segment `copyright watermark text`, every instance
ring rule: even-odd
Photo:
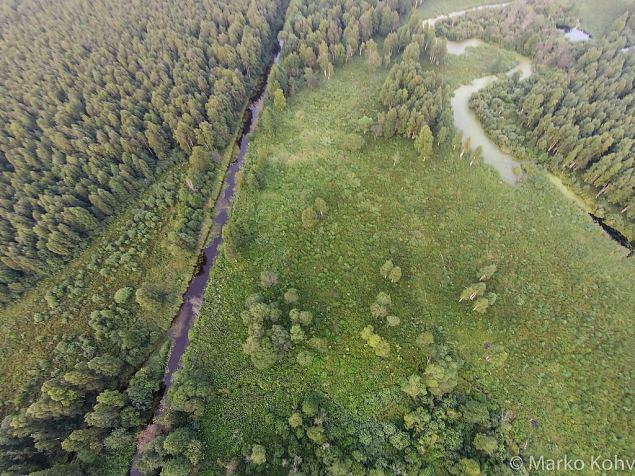
[[[514,470],[519,470],[522,468],[529,470],[552,471],[581,471],[585,470],[610,472],[608,471],[635,471],[635,458],[626,458],[615,455],[610,457],[600,456],[592,456],[586,459],[578,458],[572,458],[565,455],[563,458],[553,459],[542,456],[537,457],[532,455],[524,459],[519,456],[511,458],[509,465]]]

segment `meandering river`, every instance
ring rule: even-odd
[[[454,123],[457,129],[462,131],[464,138],[470,137],[470,147],[475,148],[481,145],[483,153],[483,161],[496,169],[504,181],[512,185],[516,185],[522,177],[522,169],[519,162],[509,155],[504,153],[487,135],[475,114],[468,105],[472,95],[499,79],[499,76],[491,75],[478,78],[466,85],[461,86],[455,90],[451,101]],[[592,217],[595,222],[614,240],[631,251],[630,256],[633,252],[633,246],[621,232],[605,223],[603,219],[594,214],[592,208],[553,175],[549,174],[549,179],[566,197],[573,201]],[[481,39],[473,38],[459,42],[447,41],[447,48],[448,54],[459,55],[465,54],[468,48],[486,45]],[[506,73],[509,77],[519,72],[520,80],[528,78],[533,72],[531,59],[520,56],[518,64]],[[487,5],[445,15],[423,21],[431,26],[443,19],[459,16],[471,11],[487,8],[502,7],[510,3]],[[567,36],[571,41],[586,41],[591,37],[585,32],[576,28],[565,31],[575,37]]]
[[[473,94],[499,79],[498,76],[492,75],[475,79],[471,83],[461,86],[455,90],[451,103],[455,125],[463,134],[465,138],[469,137],[473,148],[481,146],[483,151],[483,161],[497,170],[505,182],[515,185],[522,175],[520,163],[507,154],[503,153],[499,147],[488,137],[475,114],[469,106],[469,101]],[[531,61],[527,58],[522,58],[518,65],[506,74],[512,75],[519,71],[521,80],[529,77],[532,73]],[[452,46],[452,42],[448,42],[448,53],[453,48],[461,54],[465,52],[465,48]]]
[[[491,75],[475,79],[471,83],[462,86],[455,90],[451,103],[454,119],[454,123],[458,130],[462,131],[464,138],[469,137],[472,148],[481,147],[483,151],[483,161],[497,170],[504,181],[512,185],[517,183],[521,176],[522,170],[520,163],[507,154],[503,153],[499,147],[487,136],[474,112],[469,108],[469,101],[472,95],[497,80],[499,76]],[[486,43],[476,37],[462,41],[447,41],[447,48],[448,54],[459,55],[465,54],[468,48],[484,46]],[[422,21],[426,25],[434,26],[438,21],[463,15],[470,12],[486,9],[501,8],[510,4],[511,3],[488,4],[443,15]],[[508,72],[509,77],[519,71],[521,80],[529,77],[532,73],[532,63],[528,58],[521,57],[519,64]]]
[[[213,207],[213,223],[214,239],[201,251],[201,264],[197,272],[190,282],[186,291],[183,296],[183,303],[170,328],[169,337],[171,344],[170,351],[163,380],[164,395],[155,413],[155,419],[165,411],[167,392],[171,385],[174,372],[180,368],[182,357],[189,343],[189,330],[198,316],[203,303],[204,294],[210,277],[210,273],[218,255],[222,241],[221,233],[223,226],[227,223],[236,188],[236,175],[243,165],[248,145],[248,136],[254,130],[263,107],[266,96],[266,78],[261,88],[247,110],[239,145],[239,151],[235,159],[229,166],[225,174],[221,192]],[[157,435],[165,430],[157,423],[151,423],[139,435],[137,443],[137,453],[133,461],[130,476],[143,476],[134,466],[135,462],[144,446]],[[274,50],[272,64],[277,64],[280,58],[282,42]]]

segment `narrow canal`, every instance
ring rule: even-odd
[[[243,165],[248,145],[248,137],[255,128],[266,98],[266,76],[263,84],[247,110],[239,145],[239,152],[226,171],[221,192],[213,208],[213,225],[212,229],[217,231],[212,239],[201,252],[201,264],[183,296],[183,303],[171,326],[169,333],[169,338],[171,342],[170,351],[163,380],[164,394],[155,413],[155,419],[163,413],[165,409],[167,392],[171,386],[174,373],[180,368],[182,357],[189,343],[189,331],[199,314],[203,303],[204,295],[210,276],[210,274],[220,250],[222,239],[221,233],[223,226],[227,223],[236,188],[236,175]],[[140,434],[137,443],[137,452],[132,463],[130,476],[143,476],[134,466],[140,451],[150,441],[164,430],[158,423],[150,423]],[[278,43],[274,49],[272,65],[277,64],[280,58],[282,44]]]

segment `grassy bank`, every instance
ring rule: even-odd
[[[299,395],[311,388],[321,389],[353,414],[395,419],[400,413],[399,402],[390,398],[393,387],[421,366],[421,355],[410,345],[418,333],[426,329],[459,351],[466,362],[467,374],[517,415],[514,425],[533,455],[559,455],[618,454],[633,446],[632,399],[627,382],[632,379],[634,330],[630,314],[635,304],[632,290],[633,262],[588,217],[558,191],[544,175],[532,175],[517,189],[505,185],[491,168],[465,163],[447,146],[436,150],[434,159],[421,163],[408,140],[368,140],[361,150],[351,151],[347,141],[362,115],[375,116],[379,109],[378,95],[386,70],[369,75],[363,62],[356,60],[315,90],[305,90],[289,101],[273,134],[258,133],[249,148],[248,163],[265,158],[264,187],[259,191],[241,189],[233,214],[249,221],[252,240],[235,264],[219,257],[207,295],[206,305],[193,330],[186,361],[204,366],[218,391],[208,404],[203,427],[207,445],[207,473],[220,473],[218,462],[235,457],[244,441],[271,442],[276,419],[289,414]],[[256,371],[240,348],[247,334],[239,316],[244,298],[256,289],[261,271],[276,270],[285,286],[299,289],[302,307],[314,311],[316,334],[328,339],[328,351],[303,369],[290,358],[268,370]],[[482,316],[457,300],[462,289],[474,281],[477,268],[494,261],[499,270],[491,285],[499,301]],[[373,322],[368,309],[379,291],[389,292],[402,325],[391,328]],[[384,361],[369,353],[358,333],[371,322],[397,351]],[[303,228],[300,213],[319,196],[325,199],[330,211],[313,230]],[[381,278],[379,267],[389,257],[402,268],[404,278],[393,285]],[[455,68],[452,62],[443,69],[447,77],[459,82],[471,79],[466,63]],[[501,366],[494,366],[488,356],[488,348],[500,344],[509,356]],[[483,75],[483,61],[473,61],[472,78]],[[393,167],[394,154],[402,159]]]
[[[619,17],[628,9],[634,9],[635,3],[631,0],[613,0],[602,2],[601,7],[596,1],[590,0],[580,0],[575,3],[575,12],[579,17],[581,24],[581,28],[588,32],[594,37],[598,37],[606,34],[615,20]]]
[[[430,1],[424,1],[422,6],[418,10],[424,18],[434,17],[458,11],[478,7],[484,5],[506,3],[510,0],[432,0]]]

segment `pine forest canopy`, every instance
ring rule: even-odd
[[[0,303],[22,292],[29,283],[50,273],[73,256],[101,226],[125,204],[128,198],[146,187],[159,172],[200,146],[210,153],[227,146],[255,81],[263,70],[272,38],[271,25],[279,11],[280,1],[145,0],[84,2],[76,0],[58,1],[7,1],[0,6]]]

